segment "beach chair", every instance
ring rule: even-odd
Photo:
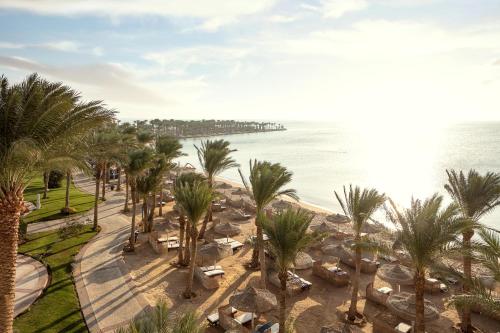
[[[424,291],[426,291],[432,294],[437,293],[441,291],[441,285],[440,281],[434,278],[426,278],[425,281],[424,287]]]
[[[241,209],[236,211],[236,216],[235,216],[237,220],[247,220],[251,218],[252,216],[252,215],[247,213]]]
[[[393,290],[391,288],[385,287],[380,288],[376,289],[373,286],[373,282],[372,282],[367,285],[366,290],[366,299],[371,301],[377,304],[385,306],[386,304],[387,298],[389,297]]]
[[[313,269],[312,267],[313,274],[331,283],[337,287],[342,287],[348,285],[350,281],[350,277],[349,273],[343,270],[336,265],[338,264],[328,263],[324,263],[320,260],[313,263]]]
[[[257,324],[255,333],[278,333],[279,331],[279,324],[277,323],[268,322],[268,323],[262,325],[258,325]]]
[[[219,244],[227,244],[231,245],[231,249],[235,252],[239,250],[240,248],[244,246],[244,244],[238,241],[227,237],[225,238],[214,239],[215,242]]]
[[[221,269],[215,269],[207,270],[207,267],[200,267],[196,266],[194,274],[196,278],[202,285],[205,289],[210,290],[219,288],[219,278],[222,278],[225,272]],[[218,266],[213,266],[214,269]]]
[[[207,316],[206,318],[210,327],[215,327],[219,326],[219,312],[217,311]],[[235,308],[231,307],[230,310],[232,315],[234,315],[237,311]]]
[[[412,328],[412,326],[403,322],[400,322],[395,328],[396,332],[401,333],[407,333],[411,332]]]
[[[291,280],[293,279],[299,281],[301,285],[302,290],[307,290],[311,288],[312,287],[312,283],[302,278],[296,274],[290,271],[287,271],[289,279]]]

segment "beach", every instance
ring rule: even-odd
[[[201,314],[202,318],[217,311],[218,307],[227,304],[229,298],[236,290],[242,290],[248,285],[258,286],[260,272],[248,269],[244,266],[250,261],[252,249],[247,239],[255,234],[254,216],[247,220],[236,220],[231,216],[239,210],[228,205],[227,210],[221,213],[214,213],[214,219],[222,223],[228,221],[241,227],[241,234],[231,237],[245,245],[232,255],[217,262],[224,270],[224,276],[218,280],[220,286],[214,290],[204,289],[196,279],[194,285],[195,298],[186,301],[181,294],[184,289],[188,269],[176,267],[177,250],[160,255],[154,252],[148,242],[148,234],[140,234],[135,254],[126,254],[124,258],[137,289],[144,294],[152,306],[160,299],[165,299],[174,312],[181,311],[187,307],[194,308]],[[297,332],[319,332],[323,326],[339,325],[339,318],[348,307],[350,296],[350,286],[337,287],[313,274],[311,269],[295,270],[299,276],[312,283],[311,289],[289,297],[287,301],[287,312],[294,318]],[[389,283],[381,279],[375,274],[361,274],[358,307],[368,319],[368,323],[360,330],[364,332],[372,332],[372,318],[387,310],[365,298],[367,285],[371,283],[376,287],[390,287]],[[440,319],[427,324],[427,332],[449,332],[451,326],[460,321],[455,308],[447,308],[446,304],[452,293],[442,293],[427,294],[424,296],[435,304],[441,315]],[[155,217],[155,229],[161,233],[167,230],[166,225],[176,221],[178,216],[173,209],[174,202],[164,205],[164,217]],[[319,209],[306,203],[300,202],[296,204],[316,215],[312,222],[313,227],[325,222],[325,217],[333,213],[326,209]],[[232,192],[241,193],[238,189],[242,185],[235,182],[217,178],[217,191],[233,196]],[[493,320],[474,314],[472,323],[486,332],[493,332],[498,323]],[[327,260],[330,256],[323,254],[321,244],[317,244],[306,251],[315,260]],[[204,239],[199,245],[224,236],[216,235],[210,224]],[[277,321],[278,310],[259,317],[259,322]],[[339,231],[347,234],[352,232],[349,223],[336,225]],[[373,235],[378,238],[388,240],[388,234],[383,231]],[[341,263],[340,268],[352,275],[355,270]],[[275,293],[279,291],[277,287],[268,282],[268,288]],[[168,229],[168,237],[178,235],[178,231]],[[412,287],[402,287],[402,291],[413,292]],[[221,332],[215,328],[209,328],[206,332]]]

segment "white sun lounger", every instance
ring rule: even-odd
[[[209,325],[213,327],[218,326],[219,322],[219,315],[218,311],[213,313],[212,314],[207,316],[207,320],[209,323]],[[231,307],[231,314],[235,314],[237,311],[235,308]]]
[[[253,316],[254,320],[256,317],[256,315],[248,312],[245,312],[235,318],[236,321],[243,325],[251,321]]]
[[[205,272],[215,270],[222,270],[222,267],[218,265],[216,266],[207,266],[199,267],[201,271]]]
[[[221,277],[226,273],[222,270],[216,269],[218,270],[215,270],[205,271],[204,274],[209,277],[214,277],[219,276]]]

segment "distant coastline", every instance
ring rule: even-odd
[[[227,135],[242,134],[266,132],[285,131],[286,129],[283,124],[272,122],[240,121],[232,120],[192,120],[188,121],[184,120],[164,119],[155,119],[148,121],[134,121],[135,126],[141,130],[154,132],[157,135],[167,135],[182,139],[187,138],[192,138],[218,136]]]

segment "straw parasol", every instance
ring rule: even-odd
[[[368,223],[370,222],[366,223],[365,223],[362,225],[361,232],[366,233],[377,233],[382,231],[382,227],[381,226],[374,223]]]
[[[231,246],[228,244],[209,243],[209,244],[202,245],[198,251],[198,255],[199,261],[202,264],[206,262],[214,263],[221,259],[231,255],[232,251]]]
[[[340,224],[347,223],[350,221],[348,217],[344,215],[338,214],[333,214],[326,216],[327,221],[334,223]]]
[[[275,295],[266,289],[260,289],[250,286],[248,286],[244,291],[235,293],[234,295],[230,297],[229,302],[230,306],[238,310],[252,313],[252,331],[253,333],[254,326],[253,313],[261,314],[273,310],[277,307],[277,300]]]
[[[308,254],[304,252],[299,252],[296,257],[295,260],[294,264],[294,268],[300,270],[311,268],[313,265],[313,261],[312,257]]]
[[[244,191],[244,189],[239,187],[240,188],[235,189],[237,190],[232,191],[232,194],[235,195],[242,195],[247,193],[245,189]]]
[[[219,182],[221,183],[218,183],[216,187],[222,189],[228,189],[232,188],[232,185],[228,183],[224,182]]]
[[[406,320],[411,321],[415,321],[416,315],[415,295],[405,292],[394,294],[388,297],[386,302],[387,306],[391,312],[400,317]],[[438,311],[432,302],[424,298],[424,322],[432,321],[438,319],[440,315]]]
[[[328,255],[337,257],[342,258],[348,258],[352,257],[350,252],[348,250],[347,251],[343,245],[339,245],[331,244],[323,247],[322,250],[323,253]]]
[[[320,224],[312,227],[313,230],[319,233],[333,233],[338,231],[336,227],[335,226],[331,224],[326,222],[323,222]]]
[[[400,289],[399,285],[414,285],[414,275],[412,271],[408,267],[397,264],[384,264],[378,269],[377,275],[382,279],[398,287],[394,288],[398,293]]]
[[[292,203],[284,200],[280,200],[272,203],[272,207],[278,209],[282,210],[287,209],[292,207]]]
[[[227,222],[225,223],[219,224],[214,227],[214,231],[217,233],[227,236],[233,236],[237,235],[241,233],[241,228],[237,225]]]

